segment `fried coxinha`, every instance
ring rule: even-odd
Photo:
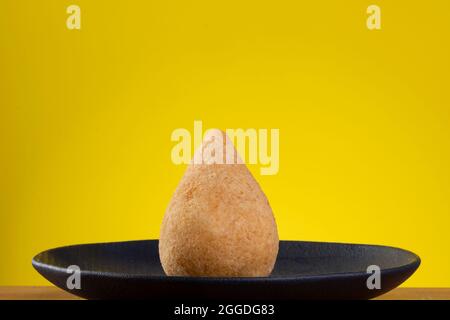
[[[241,160],[231,164],[217,162],[217,149],[222,152],[221,157],[239,157],[234,147],[223,131],[210,129],[193,158],[198,159],[200,154],[203,161],[194,161],[189,165],[176,190],[165,213],[160,231],[159,251],[161,263],[166,274],[172,276],[248,277],[270,276],[278,254],[279,241],[275,219],[267,198],[247,167]],[[214,143],[216,148],[210,149]]]

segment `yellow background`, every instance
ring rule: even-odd
[[[31,268],[31,258],[41,250],[69,244],[156,238],[165,208],[186,167],[172,165],[170,133],[177,128],[193,129],[193,120],[202,120],[205,128],[280,128],[280,172],[274,176],[260,176],[258,166],[250,167],[267,195],[275,213],[281,238],[307,240],[386,244],[410,249],[422,257],[422,266],[405,286],[450,287],[450,87],[450,1],[416,1],[197,1],[1,0],[0,9],[0,285],[37,285],[48,283]],[[382,8],[382,31],[369,31],[366,27],[366,7],[374,2]],[[82,31],[71,31],[66,28],[66,7],[75,2],[82,11]]]

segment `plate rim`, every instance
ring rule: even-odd
[[[310,280],[313,281],[328,280],[331,278],[341,278],[368,276],[367,272],[356,271],[354,272],[341,272],[312,275],[304,275],[280,277],[213,277],[181,276],[153,275],[134,274],[132,273],[126,274],[128,278],[153,281],[193,282],[206,283],[221,283],[226,282],[230,283],[234,282],[238,283],[273,282],[300,281],[302,282]],[[359,246],[385,248],[404,252],[412,256],[412,260],[410,263],[390,268],[381,268],[380,273],[385,274],[394,273],[407,268],[413,271],[417,270],[421,263],[420,257],[412,251],[392,246],[373,244],[335,242],[308,241],[293,240],[280,240],[280,242],[289,243],[298,243],[321,244]],[[76,244],[56,247],[45,250],[35,255],[32,259],[32,265],[40,274],[40,269],[45,269],[63,273],[67,273],[67,268],[63,268],[39,261],[39,256],[52,251],[74,247],[85,246],[104,245],[122,243],[145,242],[158,242],[160,239],[143,239],[139,240],[132,240],[90,243]],[[112,272],[104,272],[83,269],[80,273],[84,276],[89,276],[96,277],[101,276],[116,279],[124,279],[124,273]]]

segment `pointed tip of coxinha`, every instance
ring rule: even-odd
[[[232,277],[254,277],[270,275],[277,257],[279,240],[275,219],[266,197],[260,187],[238,155],[231,141],[223,131],[216,129],[208,131],[202,144],[197,150],[191,163],[188,167],[175,192],[166,211],[161,228],[159,247],[160,258],[165,274],[173,276],[209,276]]]
[[[197,165],[200,164],[245,164],[236,149],[231,140],[225,132],[219,129],[210,129],[205,133],[204,138],[201,144],[197,149],[194,154],[191,164]]]

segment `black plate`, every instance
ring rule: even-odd
[[[249,299],[369,299],[384,293],[398,286],[413,274],[420,264],[420,258],[412,252],[390,247],[369,245],[291,241],[281,241],[279,253],[273,273],[270,277],[254,278],[210,278],[188,277],[169,277],[165,275],[160,264],[157,240],[78,245],[52,249],[38,254],[32,261],[33,265],[40,274],[57,286],[78,296],[90,299]],[[81,270],[81,289],[70,290],[65,286],[69,275],[66,267],[77,264]],[[381,270],[381,289],[368,290],[366,282],[369,276],[366,269],[371,265],[378,265]]]

